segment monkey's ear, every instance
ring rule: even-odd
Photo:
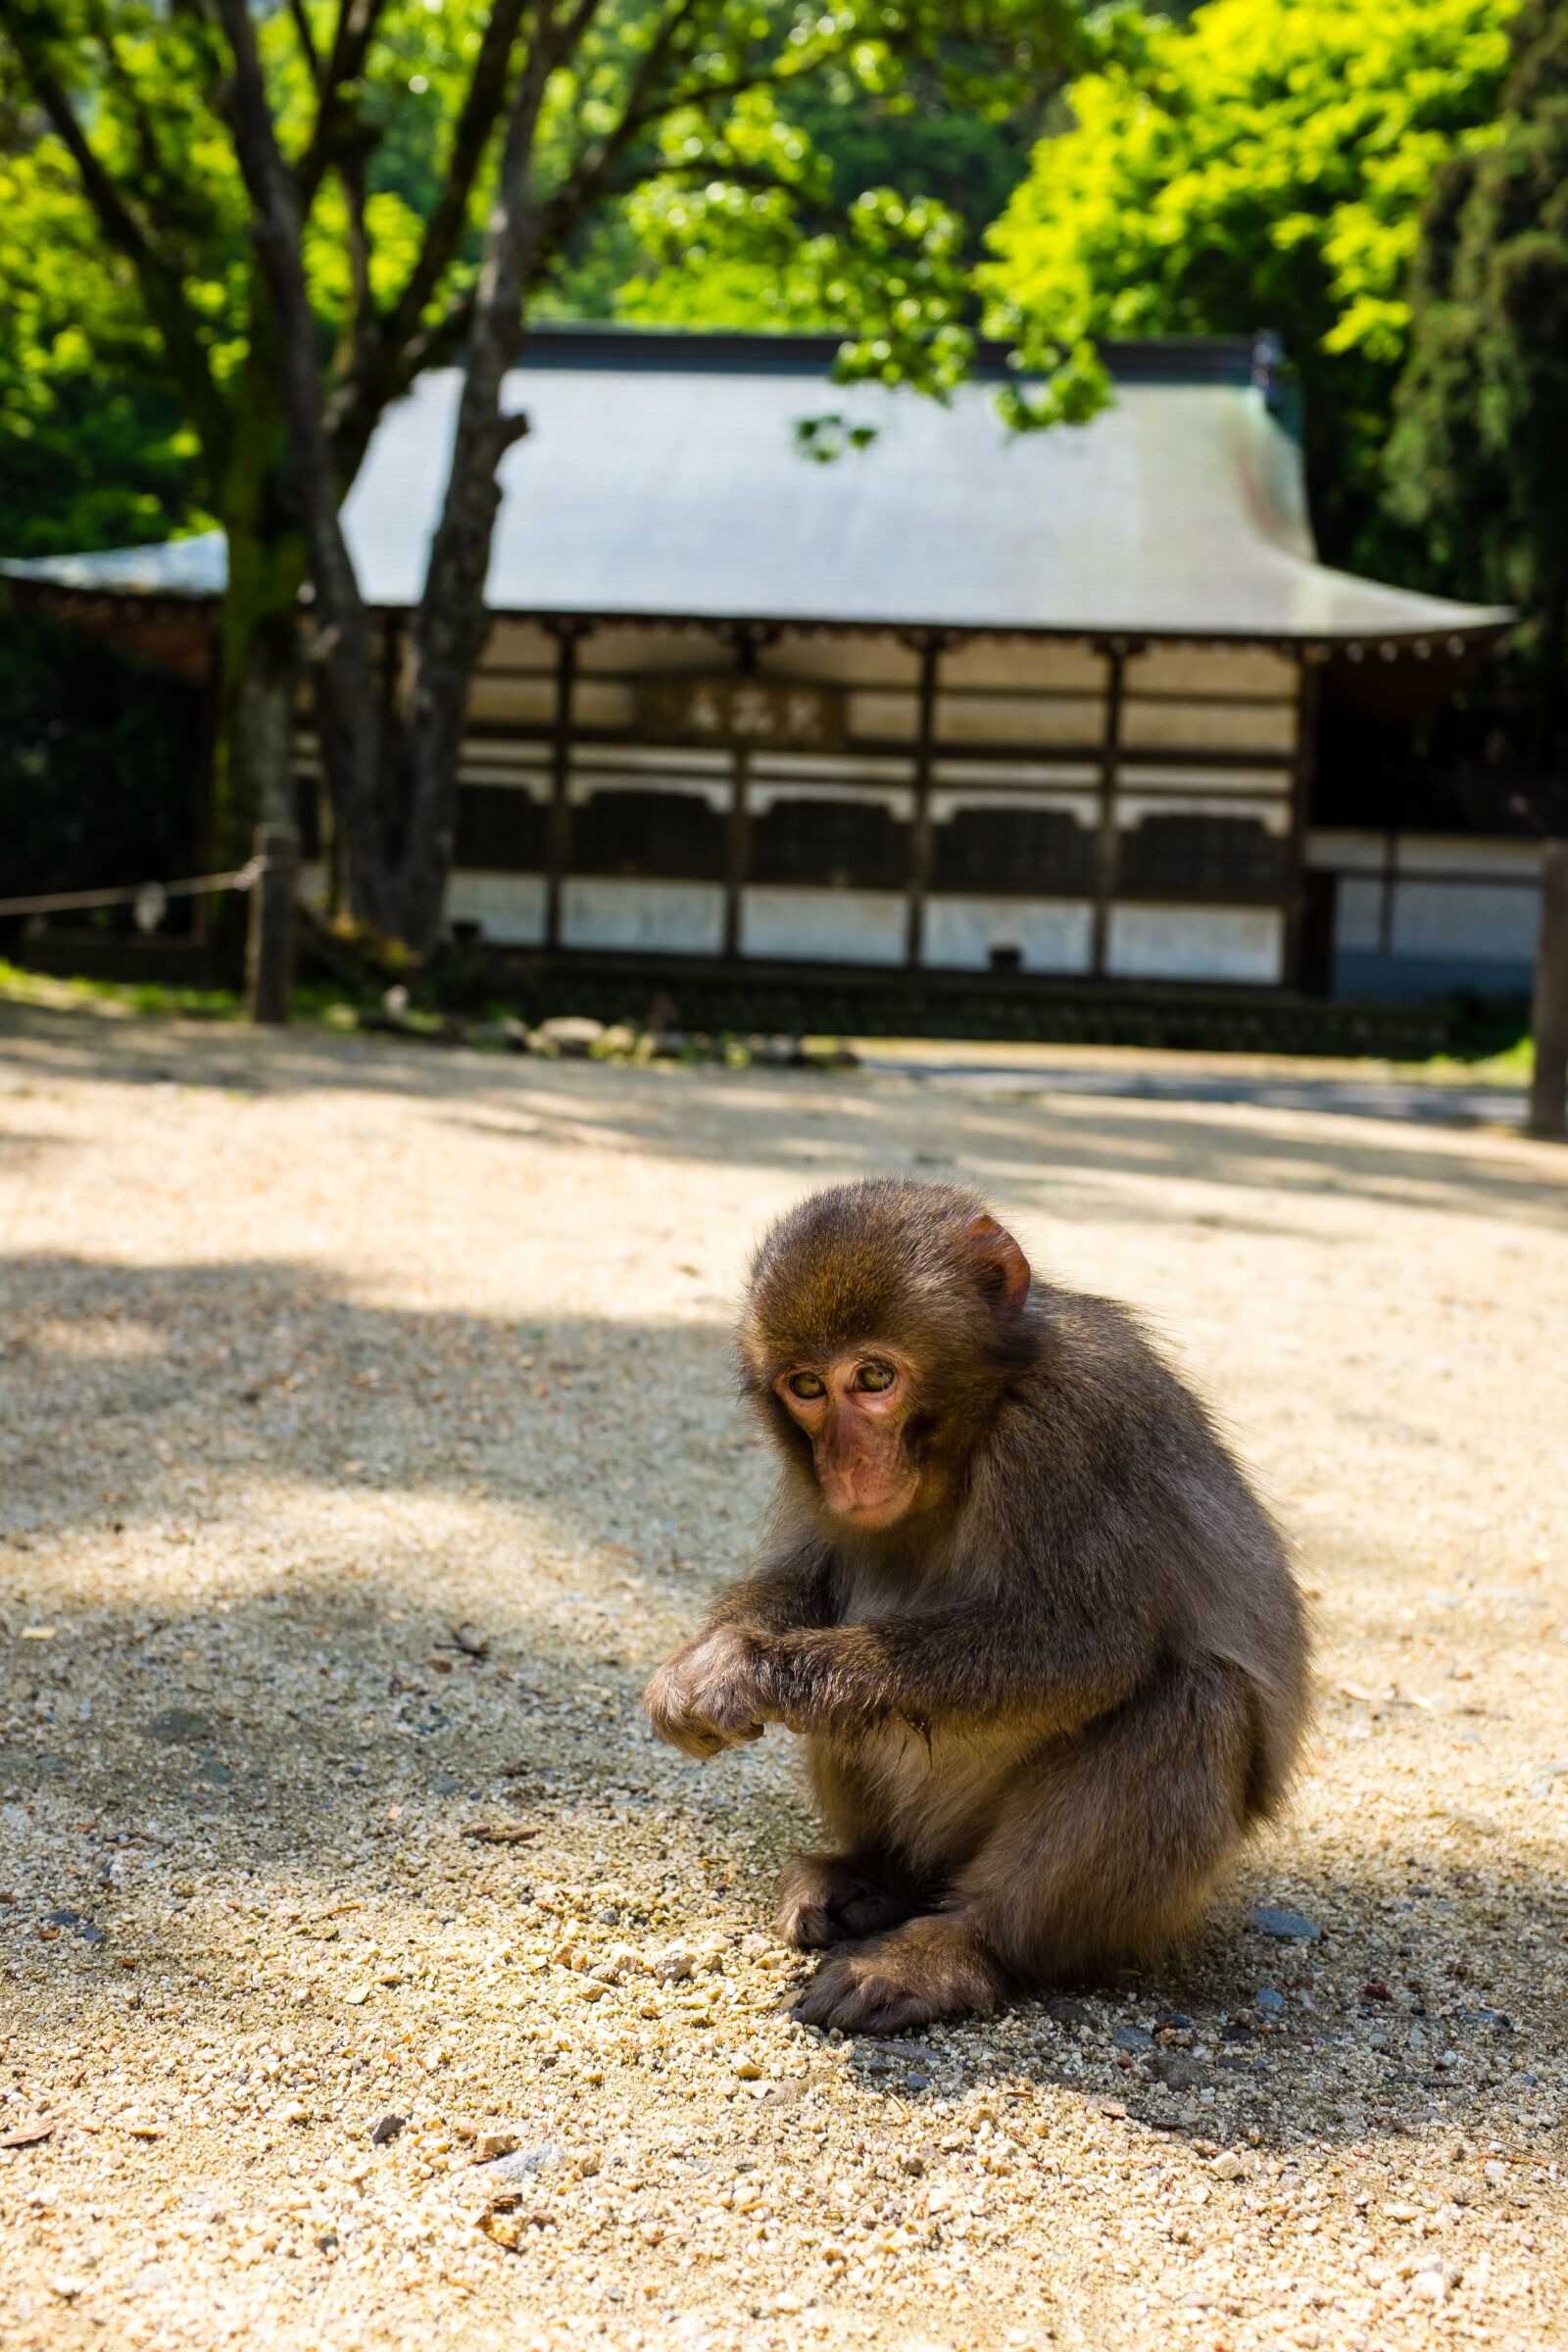
[[[979,1284],[986,1296],[1003,1311],[1017,1314],[1025,1304],[1032,1285],[1032,1272],[1024,1253],[1012,1236],[995,1218],[985,1214],[972,1221],[968,1236]]]

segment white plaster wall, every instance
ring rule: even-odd
[[[1542,859],[1542,846],[1535,841],[1498,838],[1451,837],[1401,834],[1396,844],[1396,866],[1401,872],[1453,874],[1473,878],[1508,875],[1539,882]]]
[[[1304,860],[1309,869],[1345,872],[1381,873],[1385,854],[1383,838],[1379,835],[1345,831],[1314,830],[1307,833],[1304,844]]]
[[[1092,954],[1093,913],[1089,904],[1035,902],[989,898],[958,898],[940,894],[926,900],[923,961],[928,966],[960,969],[989,969],[992,948],[1019,949],[1023,970],[1049,972],[1083,972],[1089,970]]]
[[[757,957],[894,964],[904,960],[906,930],[906,901],[902,893],[825,890],[785,886],[753,885],[742,894],[741,952]]]
[[[1374,880],[1342,875],[1335,896],[1334,920],[1334,947],[1343,951],[1375,952],[1379,949],[1383,891],[1380,883]]]
[[[718,953],[723,941],[724,894],[719,884],[570,876],[563,883],[562,937],[567,947],[641,952]]]
[[[526,724],[535,727],[553,722],[557,709],[557,684],[552,676],[497,677],[478,672],[472,680],[466,704],[467,719],[494,724]]]
[[[1123,977],[1275,983],[1281,977],[1284,940],[1283,916],[1276,910],[1123,905],[1111,908],[1107,945],[1107,965],[1110,972]]]
[[[1096,697],[1059,696],[1051,699],[985,694],[965,695],[938,693],[934,732],[942,743],[1096,743],[1103,737],[1105,723],[1104,704]]]
[[[1395,956],[1529,961],[1535,957],[1541,898],[1537,889],[1481,882],[1424,883],[1403,880],[1395,889],[1391,945]]]
[[[918,698],[914,693],[855,691],[848,696],[846,713],[848,732],[853,738],[889,738],[901,740],[911,740],[918,732]]]
[[[485,939],[506,946],[531,946],[541,944],[545,936],[546,887],[544,876],[460,869],[451,873],[445,910],[447,922],[477,922]]]
[[[1020,760],[987,760],[943,759],[934,762],[933,777],[941,784],[983,786],[988,797],[999,787],[1040,787],[1054,790],[1057,787],[1098,787],[1101,771],[1098,762],[1088,760],[1029,761]]]
[[[1121,742],[1131,748],[1293,752],[1297,741],[1297,711],[1294,704],[1158,701],[1128,698],[1121,713]]]

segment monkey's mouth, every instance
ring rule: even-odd
[[[874,1530],[890,1526],[903,1516],[913,1501],[918,1485],[918,1474],[911,1472],[894,1483],[870,1493],[837,1486],[833,1489],[824,1488],[824,1498],[834,1514],[859,1527]]]

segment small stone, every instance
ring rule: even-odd
[[[586,1058],[605,1036],[605,1025],[599,1020],[583,1016],[553,1016],[538,1025],[533,1034],[535,1044],[564,1057]]]
[[[1260,1906],[1250,1910],[1247,1915],[1250,1924],[1263,1933],[1279,1939],[1314,1942],[1322,1939],[1323,1932],[1320,1926],[1294,1909]]]
[[[200,1744],[213,1739],[213,1727],[206,1717],[192,1711],[176,1706],[162,1710],[151,1718],[146,1726],[146,1736],[159,1744]]]
[[[694,1974],[695,1961],[692,1953],[683,1947],[675,1946],[667,1950],[654,1962],[652,1973],[658,1983],[669,1984],[686,1981]]]
[[[1257,1990],[1254,1996],[1254,2006],[1267,2014],[1276,2014],[1282,2011],[1285,2005],[1284,1995],[1273,1987],[1262,1987]]]
[[[913,2153],[904,2153],[900,2159],[900,2166],[904,2173],[912,2178],[922,2177],[926,2168],[923,2158]]]
[[[371,2145],[379,2147],[391,2143],[406,2129],[406,2118],[395,2113],[388,2113],[380,2117],[370,2131]]]
[[[762,2069],[750,2055],[742,2055],[734,2062],[734,2071],[738,2080],[745,2082],[755,2082],[762,2079]]]
[[[1241,2157],[1235,2150],[1224,2150],[1212,2160],[1209,2169],[1219,2179],[1229,2180],[1240,2177],[1244,2169]]]
[[[1091,2011],[1083,2001],[1067,1996],[1055,1996],[1046,2001],[1047,2014],[1057,2024],[1074,2029],[1091,2023]]]
[[[522,2180],[543,2173],[559,2170],[565,2162],[564,2152],[559,2143],[547,2140],[527,2149],[509,2154],[495,2162],[494,2173],[498,2179],[508,2181]]]
[[[514,2153],[518,2145],[516,2133],[504,2131],[485,2131],[476,2134],[472,2143],[474,2160],[481,2163],[496,2162]]]
[[[1153,2074],[1168,2087],[1175,2089],[1189,2089],[1200,2087],[1205,2080],[1202,2068],[1194,2058],[1181,2051],[1160,2051],[1151,2061]]]
[[[1508,2177],[1508,2168],[1501,2161],[1494,2159],[1487,2162],[1483,2168],[1484,2176],[1488,2182],[1495,2186],[1504,2185]]]
[[[1113,2045],[1118,2049],[1139,2053],[1146,2052],[1153,2047],[1153,2037],[1150,2033],[1140,2028],[1125,2025],[1115,2028],[1111,2037]]]
[[[64,1908],[46,1914],[45,1925],[69,1931],[92,1947],[106,1941],[106,1932],[90,1917]]]

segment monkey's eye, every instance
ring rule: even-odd
[[[858,1368],[855,1384],[858,1389],[874,1393],[887,1391],[895,1384],[898,1376],[895,1366],[881,1361],[871,1361]]]
[[[803,1371],[790,1376],[786,1384],[791,1394],[801,1400],[813,1400],[825,1396],[825,1384],[817,1374]]]

